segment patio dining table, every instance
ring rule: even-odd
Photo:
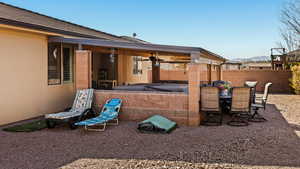
[[[232,95],[230,94],[226,94],[228,95],[219,95],[220,102],[222,111],[224,113],[229,113],[231,105],[231,103]]]
[[[230,94],[226,95],[221,95],[218,97],[222,100],[228,100],[232,99],[232,95]]]

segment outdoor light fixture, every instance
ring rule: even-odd
[[[111,48],[111,52],[109,58],[110,56],[110,61],[112,64],[112,70],[113,68],[112,75],[112,79],[115,79],[115,66],[117,66],[113,63],[115,63],[115,53],[116,49],[115,48]]]
[[[158,67],[160,66],[158,55],[158,52],[156,52],[155,61],[155,66]]]
[[[53,51],[53,55],[56,60],[57,58],[57,49],[56,47]]]
[[[115,48],[111,48],[110,61],[112,63],[116,62],[115,61]]]
[[[149,58],[150,62],[151,60],[153,64],[154,61],[154,66],[158,67],[159,66],[160,66],[158,55],[157,51],[155,57],[153,53],[151,53],[151,56]]]
[[[153,62],[155,59],[154,55],[155,54],[151,53],[151,57],[150,55],[149,60]]]

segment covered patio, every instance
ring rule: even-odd
[[[154,114],[159,114],[171,119],[181,125],[198,126],[201,120],[201,113],[199,112],[200,90],[200,84],[211,83],[214,76],[216,81],[221,79],[221,65],[225,59],[202,48],[162,45],[146,43],[143,44],[139,43],[117,42],[98,39],[80,39],[57,37],[50,37],[48,43],[62,43],[76,46],[75,59],[75,84],[77,89],[88,88],[95,88],[95,101],[96,107],[100,107],[107,99],[116,97],[124,100],[122,110],[121,119],[130,120],[142,120]],[[171,84],[160,80],[160,70],[161,64],[183,65],[186,69],[188,76],[188,81],[179,84],[176,82]],[[136,88],[141,86],[141,83],[152,90],[145,91],[145,89],[132,91],[128,88]],[[142,76],[139,72],[147,72],[149,69],[153,71],[150,78]],[[106,86],[115,90],[103,90],[102,86]],[[140,62],[132,63],[133,58]],[[138,68],[136,72],[132,70],[135,66]],[[170,84],[174,91],[170,90]],[[154,86],[158,84],[159,89]]]

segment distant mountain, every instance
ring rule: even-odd
[[[265,61],[269,61],[271,60],[269,56],[256,56],[254,57],[242,58],[238,58],[232,59],[232,61],[245,62],[256,62]]]

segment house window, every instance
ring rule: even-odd
[[[49,43],[48,46],[48,84],[50,85],[61,84],[61,44],[57,43]]]
[[[140,56],[133,56],[133,74],[135,75],[142,74],[142,57]]]
[[[73,52],[72,47],[67,47],[59,43],[49,43],[48,46],[48,84],[51,85],[57,85],[62,83],[62,79],[64,83],[72,82],[73,78]]]
[[[72,79],[73,75],[73,68],[72,64],[73,66],[72,56],[72,52],[71,48],[67,47],[63,47],[63,82],[72,82],[73,78]]]

